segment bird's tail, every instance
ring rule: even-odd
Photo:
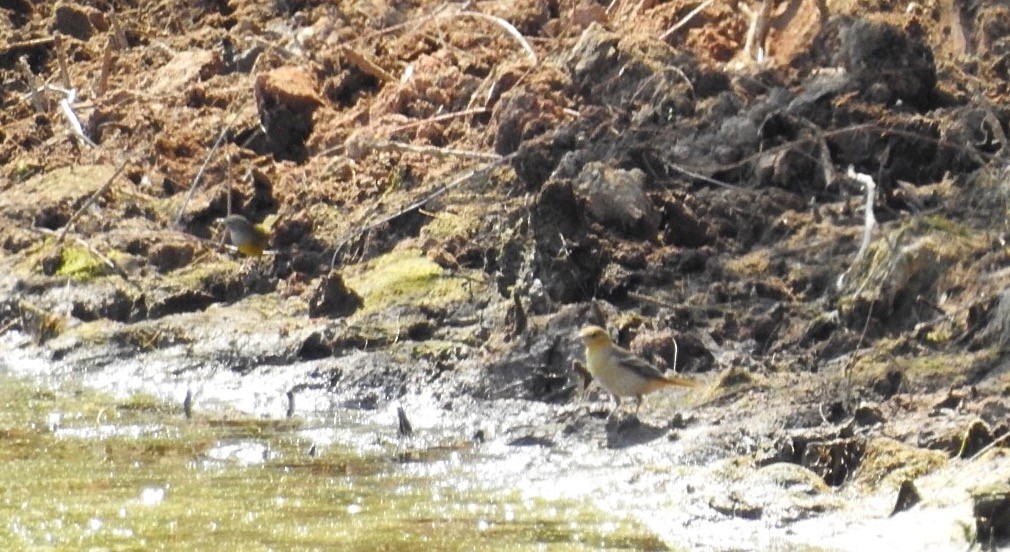
[[[700,383],[690,378],[677,375],[665,376],[661,379],[654,379],[649,382],[648,387],[650,387],[649,391],[665,387],[697,387]]]

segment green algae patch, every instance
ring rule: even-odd
[[[394,251],[366,263],[349,268],[345,273],[345,280],[350,288],[356,291],[364,300],[364,306],[358,315],[362,315],[399,305],[409,305],[427,308],[440,308],[455,302],[465,301],[472,296],[471,289],[474,282],[470,279],[446,274],[442,267],[425,257],[419,249],[408,248]]]
[[[221,259],[217,260],[205,259],[198,262],[192,263],[183,268],[176,270],[164,278],[167,286],[180,289],[193,290],[224,291],[236,288],[241,288],[242,272],[240,263],[229,259]]]
[[[70,278],[79,281],[88,281],[111,274],[111,268],[104,260],[86,248],[77,246],[63,246],[60,264],[56,271],[57,276]]]
[[[487,210],[484,206],[468,205],[459,205],[445,210],[439,211],[430,222],[421,229],[421,237],[430,239],[440,243],[467,240],[473,238],[479,231],[487,216]]]
[[[947,461],[947,455],[940,451],[924,449],[886,438],[874,438],[867,441],[863,455],[853,477],[853,483],[872,491],[883,489],[897,489],[904,480],[912,480],[932,472],[944,466]]]
[[[449,456],[466,461],[470,450],[410,456],[410,445],[368,446],[365,450],[333,442],[316,446],[300,434],[304,425],[297,420],[264,420],[235,413],[203,413],[189,421],[151,395],[141,394],[118,400],[69,382],[50,388],[0,375],[0,438],[0,485],[4,490],[0,514],[8,522],[0,526],[0,548],[7,550],[437,550],[664,550],[668,548],[637,523],[611,517],[582,501],[536,499],[473,480],[473,474],[445,472]],[[434,471],[421,467],[428,462],[437,467]]]
[[[891,372],[900,373],[903,380],[908,381],[918,389],[935,389],[965,384],[992,363],[999,353],[994,349],[985,349],[973,352],[952,350],[948,352],[924,351],[917,354],[901,353],[906,344],[897,339],[882,339],[876,344],[871,352],[859,358],[851,368],[852,383],[856,385],[872,384],[887,378],[887,374]]]

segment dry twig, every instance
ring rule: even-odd
[[[107,87],[108,78],[112,70],[114,59],[114,42],[112,37],[108,38],[103,54],[103,58],[99,77],[96,83],[94,95],[96,99],[103,96]]]
[[[348,47],[340,47],[339,50],[351,63],[364,73],[385,82],[397,82],[398,79],[364,55]]]
[[[63,42],[60,33],[56,32],[55,35],[55,47],[58,67],[63,84],[67,89],[72,89],[73,87],[67,66],[66,58],[66,54],[63,47]]]
[[[865,191],[865,203],[864,232],[862,241],[860,247],[853,260],[848,270],[839,276],[837,286],[839,289],[843,288],[846,282],[846,276],[851,272],[866,253],[872,240],[873,231],[876,225],[876,220],[874,214],[874,208],[876,193],[876,185],[871,176],[861,173],[856,173],[853,167],[850,166],[846,175],[864,185]]]
[[[108,15],[111,22],[113,33],[112,37],[114,38],[117,49],[122,50],[127,49],[128,43],[126,35],[122,27],[119,23],[118,15],[113,12]]]
[[[444,18],[462,16],[467,16],[485,20],[496,24],[503,28],[506,32],[518,41],[520,45],[526,53],[531,63],[535,65],[538,61],[536,54],[531,45],[513,25],[504,19],[499,17],[473,11],[461,11],[452,14],[440,16]]]
[[[765,53],[764,43],[767,37],[773,0],[762,0],[760,8],[757,12],[752,11],[746,4],[740,4],[740,8],[751,20],[746,37],[745,46],[745,51],[749,59],[759,62],[764,61]]]
[[[415,153],[440,157],[457,157],[485,161],[498,161],[502,159],[501,155],[476,151],[463,150],[448,148],[443,148],[432,146],[423,146],[391,141],[367,141],[362,144],[372,149],[382,151],[398,151],[410,153]]]
[[[221,144],[240,114],[240,110],[236,108],[234,113],[220,133],[218,137],[207,154],[196,175],[191,183],[190,188],[180,208],[174,221],[175,226],[179,225],[185,209],[199,185],[200,180],[210,160]]]
[[[513,155],[508,155],[500,158],[465,172],[458,178],[442,186],[411,204],[393,213],[371,223],[356,228],[343,238],[335,249],[331,261],[331,268],[334,267],[341,251],[347,244],[370,231],[402,216],[407,213],[420,209],[429,202],[443,195],[449,191],[461,185],[486,174],[499,165],[508,161]]]
[[[46,103],[40,93],[40,89],[38,85],[36,76],[32,71],[30,66],[27,60],[27,56],[21,56],[18,60],[18,65],[27,84],[29,89],[29,95],[33,105],[37,112],[44,113],[48,111]]]
[[[31,39],[19,42],[11,43],[4,45],[0,48],[0,53],[6,53],[22,49],[31,49],[50,45],[55,42],[55,38],[51,36],[39,38]]]
[[[115,171],[101,187],[89,196],[87,200],[73,214],[64,225],[56,240],[57,244],[61,243],[69,230],[78,217],[103,194],[107,191],[113,182],[124,169],[127,162],[125,159]]]
[[[671,27],[661,35],[660,39],[665,40],[670,36],[682,28],[696,16],[715,1],[713,0],[705,0],[683,18]]]

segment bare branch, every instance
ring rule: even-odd
[[[467,171],[454,180],[438,188],[424,197],[390,215],[384,217],[366,225],[362,225],[355,229],[338,244],[331,259],[331,268],[335,265],[339,254],[345,245],[370,231],[412,211],[422,208],[426,204],[453,189],[461,185],[486,174],[499,165],[511,159],[512,155],[503,157]]]
[[[211,148],[208,152],[196,175],[191,183],[190,188],[180,208],[174,221],[174,225],[178,226],[180,222],[185,209],[192,197],[198,187],[201,177],[211,158],[220,146],[229,131],[237,119],[240,113],[237,107],[234,113],[220,133],[218,137]]]
[[[696,16],[715,1],[713,0],[705,0],[683,18],[671,27],[660,36],[660,40],[665,40],[670,36],[682,28]]]
[[[29,95],[33,105],[37,112],[45,114],[48,110],[44,99],[39,92],[40,90],[35,74],[33,73],[27,60],[27,56],[21,56],[18,61],[18,65],[25,79],[29,89]]]
[[[124,169],[127,162],[125,159],[102,186],[88,197],[88,198],[68,220],[64,225],[62,230],[59,234],[56,241],[57,244],[61,243],[74,222],[87,208],[95,202],[97,198],[107,191],[113,182]]]

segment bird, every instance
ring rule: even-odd
[[[269,245],[269,231],[262,226],[253,224],[242,215],[234,214],[221,220],[229,231],[231,243],[245,256],[260,257]]]
[[[641,406],[644,395],[665,387],[695,387],[699,384],[692,379],[678,375],[666,376],[657,368],[648,362],[614,343],[606,330],[600,326],[590,325],[581,329],[578,334],[586,348],[586,370],[616,399],[616,406],[608,418],[614,415],[620,407],[622,397],[633,396],[636,401],[636,416]]]

